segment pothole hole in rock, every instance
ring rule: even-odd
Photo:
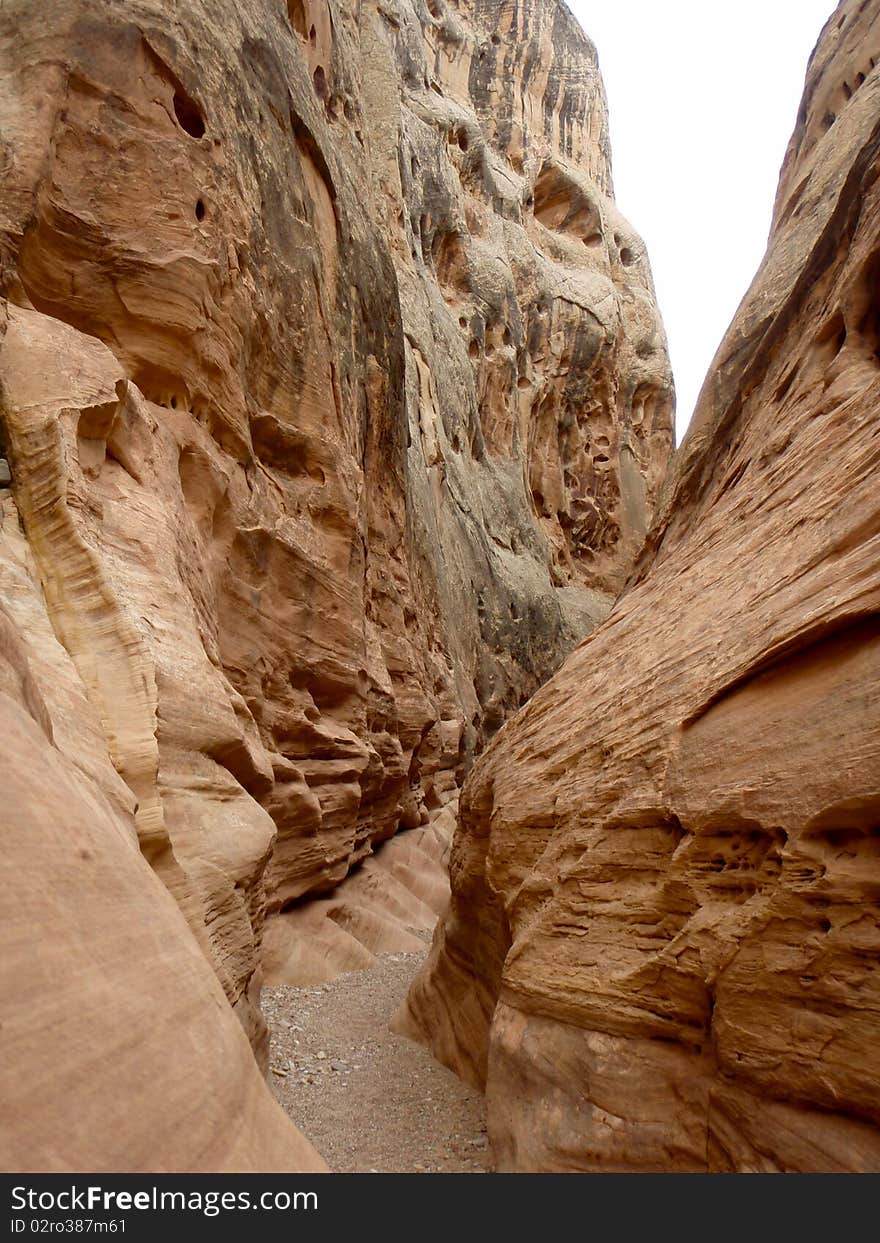
[[[791,389],[798,372],[798,367],[793,367],[780,383],[775,393],[775,399],[780,402],[787,396]]]
[[[880,250],[870,255],[863,267],[856,285],[852,305],[852,313],[846,317],[856,322],[856,333],[861,347],[874,360],[880,360]]]
[[[567,170],[552,162],[547,162],[541,169],[534,186],[534,216],[546,228],[580,241],[592,248],[603,243],[603,222],[599,211],[591,196],[577,180],[571,176]]]
[[[173,108],[178,122],[187,134],[196,139],[201,139],[207,130],[201,111],[196,103],[181,87],[175,91],[173,98]]]
[[[824,364],[830,363],[842,350],[847,338],[847,328],[842,314],[838,310],[821,330],[816,338],[816,348]]]
[[[294,30],[301,38],[306,39],[308,31],[306,10],[303,0],[288,0],[287,5],[287,10],[289,21]]]
[[[468,260],[464,239],[459,233],[437,234],[433,240],[431,250],[438,281],[447,299],[461,301],[461,295],[469,293]]]

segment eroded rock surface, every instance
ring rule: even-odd
[[[880,996],[878,902],[880,879],[880,494],[877,487],[880,324],[880,3],[842,3],[821,36],[781,180],[768,254],[714,361],[635,579],[606,621],[498,735],[465,786],[451,864],[452,908],[409,1000],[408,1020],[442,1060],[487,1089],[491,1139],[501,1168],[545,1170],[879,1170],[880,1166]]]
[[[214,1099],[217,1126],[249,1100],[268,1146],[277,1116],[244,1054],[219,1048],[235,1038],[201,951],[258,1053],[265,1058],[258,961],[265,913],[332,888],[384,838],[424,823],[453,797],[473,754],[609,607],[639,548],[670,444],[672,389],[643,246],[612,204],[604,98],[592,47],[556,0],[499,4],[263,0],[70,0],[46,6],[11,0],[0,11],[0,353],[3,534],[18,547],[0,561],[0,593],[10,624],[11,720],[27,708],[32,738],[3,756],[30,784],[16,811],[34,877],[57,866],[58,918],[48,919],[37,897],[4,892],[16,946],[4,995],[23,1034],[1,1063],[19,1085],[27,1057],[45,1058],[101,1095],[119,1033],[92,992],[90,946],[112,946],[112,978],[141,991],[136,954],[127,977],[116,933],[153,938],[165,973],[183,956],[197,981],[165,1019],[142,1019],[163,1007],[148,989],[120,1015],[168,1127],[193,1107],[160,1087],[187,1077],[182,1029],[224,1061],[227,1094]],[[96,1130],[83,1164],[182,1167],[264,1160],[244,1125],[221,1154],[184,1130],[161,1158],[143,1148],[151,1113],[120,1151],[115,1126]],[[90,888],[75,857],[79,803],[114,804],[89,823],[144,899],[128,901],[111,881]],[[34,1132],[18,1159],[31,1166],[76,1164],[78,1147],[52,1147],[52,1126],[82,1105],[77,1094],[29,1106]],[[58,1050],[49,985],[25,1005],[17,980],[49,954],[65,974],[66,1053]],[[51,773],[62,761],[74,767],[68,800]],[[27,614],[9,612],[26,564]],[[312,1160],[289,1139],[279,1161]],[[86,931],[60,913],[82,902]],[[162,896],[156,877],[175,898],[191,933]]]

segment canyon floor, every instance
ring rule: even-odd
[[[483,1097],[436,1062],[424,1048],[392,1032],[389,1025],[424,957],[423,952],[381,955],[374,968],[345,974],[331,982],[310,987],[264,987],[262,1005],[271,1033],[270,1081],[277,1098],[297,1126],[319,1150],[334,1172],[485,1173],[490,1169]]]

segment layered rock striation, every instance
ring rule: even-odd
[[[0,854],[0,913],[4,930],[0,1080],[5,1111],[0,1137],[0,1167],[7,1172],[47,1171],[322,1170],[325,1163],[291,1126],[257,1070],[251,1046],[215,974],[181,909],[180,869],[169,856],[148,860],[139,848],[134,794],[110,760],[104,725],[71,655],[55,633],[33,556],[11,497],[0,493],[0,718],[3,730],[3,848]]]
[[[262,1057],[266,1033],[257,1006],[264,916],[333,887],[383,838],[425,823],[453,798],[473,755],[610,607],[643,538],[671,442],[671,381],[644,248],[612,203],[604,97],[593,48],[557,1],[320,3],[315,0],[67,0],[47,7],[14,0],[0,12],[0,391],[2,648],[6,663],[0,712],[15,734],[2,767],[18,793],[3,822],[17,835],[2,893],[16,952],[4,957],[3,1077],[23,1092],[33,1058],[54,1068],[40,1097],[22,1105],[5,1167],[234,1168],[317,1161],[280,1123],[226,1002]],[[223,1080],[195,1129],[181,1128],[215,1072]]]
[[[407,1023],[458,1073],[487,1088],[491,1139],[502,1170],[880,1170],[880,917],[880,716],[880,524],[877,405],[880,395],[880,3],[846,0],[826,25],[810,64],[804,100],[783,169],[767,255],[714,361],[634,577],[608,619],[496,737],[466,783],[451,862],[452,906],[408,1003]]]

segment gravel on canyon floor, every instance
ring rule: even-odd
[[[310,987],[281,986],[262,989],[262,1007],[271,1031],[270,1080],[277,1099],[335,1172],[484,1173],[490,1169],[483,1097],[438,1063],[422,1047],[390,1031],[389,1025],[424,957],[422,953],[381,955],[375,968],[346,974],[329,983]]]

